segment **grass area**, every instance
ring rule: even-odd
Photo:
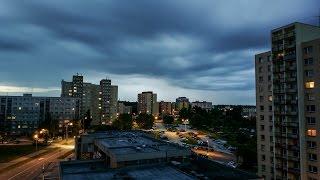
[[[32,145],[9,145],[7,146],[0,146],[0,163],[8,162],[22,156],[32,153],[36,151],[36,147]],[[44,147],[39,147],[38,145],[38,150],[42,149]]]

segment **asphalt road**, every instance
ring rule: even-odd
[[[38,179],[39,176],[42,177],[43,167],[46,169],[51,166],[49,165],[55,164],[59,161],[58,158],[71,150],[69,146],[57,144],[58,145],[52,145],[52,147],[47,147],[49,148],[58,147],[58,148],[53,150],[50,152],[39,157],[35,158],[30,161],[23,164],[19,165],[8,171],[1,174],[0,175],[0,179],[15,180],[29,180]]]

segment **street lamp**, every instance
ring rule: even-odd
[[[36,134],[35,133],[34,138],[36,142],[36,153],[38,150],[37,144],[38,142],[38,134]]]
[[[67,142],[68,136],[68,126],[72,126],[74,124],[71,122],[66,121],[65,127],[66,129],[65,135],[66,139]]]

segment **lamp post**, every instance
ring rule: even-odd
[[[209,158],[209,140],[205,141],[207,142],[207,147],[208,145],[207,150],[207,155]]]
[[[38,139],[38,134],[36,134],[35,133],[34,138],[36,142],[36,152],[38,152],[38,145],[37,147]]]
[[[65,125],[66,131],[65,132],[65,136],[67,142],[68,139],[68,126],[72,126],[74,124],[72,122],[66,121],[64,122],[66,122]]]

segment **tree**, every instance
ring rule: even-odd
[[[172,124],[174,122],[174,118],[172,116],[168,115],[164,115],[163,118],[163,123],[166,124]]]
[[[181,119],[186,119],[190,118],[190,112],[187,108],[183,108],[179,111],[179,115]]]
[[[151,129],[153,125],[154,121],[154,119],[153,115],[149,114],[141,113],[141,115],[140,113],[136,119],[136,123],[138,124],[139,128],[146,129]]]
[[[86,114],[83,121],[83,126],[84,130],[90,129],[88,128],[90,127],[92,120],[92,118],[90,110],[87,110]]]
[[[132,116],[129,114],[120,114],[118,118],[113,122],[112,126],[116,128],[116,129],[123,130],[130,130],[132,129],[133,121]]]

